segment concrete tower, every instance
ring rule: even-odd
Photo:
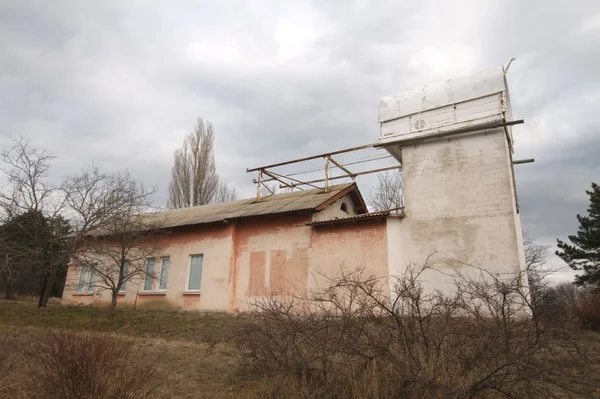
[[[405,205],[406,219],[388,220],[388,254],[390,275],[399,275],[409,263],[421,263],[429,256],[429,264],[438,269],[459,268],[470,274],[481,268],[500,276],[512,276],[524,267],[524,255],[519,212],[515,186],[513,163],[512,119],[509,94],[504,70],[499,68],[460,79],[454,79],[383,98],[379,103],[380,144],[402,164],[405,182]],[[424,274],[426,287],[444,289],[449,282],[441,273]]]

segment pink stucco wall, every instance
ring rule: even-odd
[[[348,223],[331,226],[306,226],[317,215],[310,212],[297,212],[293,214],[286,214],[240,219],[227,224],[219,223],[175,228],[164,240],[164,256],[170,256],[170,266],[167,287],[163,292],[156,291],[157,281],[151,291],[143,291],[143,279],[127,282],[127,292],[118,299],[118,304],[143,308],[168,308],[192,310],[243,311],[252,309],[252,302],[267,295],[295,295],[306,298],[310,291],[319,289],[325,282],[327,276],[334,276],[342,266],[349,269],[360,267],[365,268],[373,274],[384,277],[387,271],[386,221],[365,220],[356,224]],[[77,269],[70,269],[63,298],[63,304],[80,304],[107,305],[110,301],[110,292],[96,292],[92,295],[78,295],[75,291],[75,285],[79,278]],[[203,254],[203,264],[200,292],[185,292],[191,254]]]

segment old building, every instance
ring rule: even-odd
[[[270,196],[257,201],[253,199],[169,211],[164,227],[170,232],[164,238],[164,253],[156,259],[147,259],[155,278],[127,282],[118,303],[130,305],[137,301],[137,307],[165,307],[183,309],[232,311],[248,309],[254,298],[269,295],[291,294],[305,296],[308,290],[314,290],[342,266],[350,268],[365,267],[377,275],[385,278],[388,272],[387,223],[389,217],[396,218],[401,216],[390,216],[389,212],[369,213],[355,183],[330,187],[327,191],[316,189]],[[81,275],[80,269],[71,269],[63,298],[63,304],[109,304],[111,292],[95,290],[91,274]]]
[[[504,69],[496,69],[468,77],[429,85],[424,88],[383,98],[379,108],[380,138],[378,143],[255,168],[247,172],[258,172],[258,186],[264,176],[290,188],[325,183],[321,188],[225,203],[171,211],[168,215],[168,234],[163,257],[147,260],[154,278],[128,283],[120,299],[121,303],[172,307],[181,309],[248,310],[254,298],[288,293],[303,296],[324,286],[328,276],[335,275],[342,266],[348,269],[362,268],[388,281],[387,291],[391,293],[395,276],[402,275],[410,263],[421,264],[426,260],[432,268],[421,276],[427,290],[450,291],[453,286],[444,270],[453,269],[476,276],[481,269],[498,276],[514,276],[524,268],[524,255],[514,169],[513,152],[512,126],[523,122],[513,120]],[[369,213],[356,184],[330,186],[332,180],[359,176],[333,158],[341,153],[375,147],[389,152],[398,162],[388,169],[402,168],[404,175],[404,211],[398,215],[390,211]],[[90,276],[71,269],[67,280],[75,283],[65,290],[64,303],[108,303],[109,294],[94,292]],[[274,168],[309,159],[325,159],[325,178],[304,182],[273,172]],[[330,162],[346,174],[334,176],[329,173]]]

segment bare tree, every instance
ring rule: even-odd
[[[169,188],[169,207],[174,208],[180,208],[207,204],[212,202],[218,187],[219,180],[216,171],[214,157],[214,129],[210,121],[206,123],[199,117],[194,131],[185,138],[183,146],[174,152],[174,164],[172,168],[172,178]]]
[[[398,170],[396,171],[381,173],[377,175],[378,182],[374,189],[372,189],[367,198],[368,205],[376,211],[379,211],[398,208],[402,207],[404,203],[404,184],[402,172]]]
[[[93,290],[101,291],[108,290],[111,294],[110,315],[114,314],[117,303],[117,296],[126,283],[135,278],[154,277],[151,270],[147,270],[147,260],[161,255],[163,247],[159,239],[165,234],[163,227],[165,221],[164,214],[147,212],[151,209],[151,195],[156,192],[156,188],[147,189],[141,184],[131,179],[127,173],[114,176],[105,176],[94,169],[85,171],[80,177],[73,180],[78,189],[73,191],[70,201],[79,221],[77,226],[85,226],[78,236],[78,249],[73,254],[72,265],[79,274],[78,290],[85,284]]]
[[[131,204],[132,200],[130,189],[138,184],[133,181],[127,173],[123,174],[112,175],[102,172],[97,166],[85,167],[77,174],[68,178],[62,186],[66,196],[66,202],[75,237],[84,238],[89,231],[102,228]],[[145,189],[133,199],[141,203],[140,210],[145,211],[150,202],[147,197],[157,189],[153,188],[147,194]],[[145,197],[143,202],[139,196]]]
[[[61,211],[63,203],[62,198],[59,194],[61,188],[48,183],[48,173],[52,160],[57,158],[44,150],[37,149],[31,146],[27,137],[21,136],[16,139],[12,139],[12,144],[8,147],[3,148],[0,154],[0,159],[4,165],[0,170],[6,175],[9,184],[0,193],[0,206],[7,217],[29,211],[43,212],[49,216],[53,216]]]
[[[546,263],[549,246],[537,244],[535,238],[530,237],[526,232],[523,232],[523,242],[525,254],[525,272],[527,277],[534,315],[542,303],[543,299],[549,285],[548,277],[551,271],[544,268]]]
[[[230,187],[226,182],[219,181],[212,203],[219,203],[235,201],[237,198],[237,193],[234,187]]]
[[[10,290],[11,279],[17,274],[15,268],[22,268],[24,264],[33,267],[32,272],[27,278],[32,282],[38,279],[42,280],[38,306],[45,306],[52,290],[58,274],[65,271],[67,257],[64,238],[69,229],[67,221],[60,216],[65,204],[65,197],[60,186],[49,184],[48,173],[52,161],[55,157],[44,150],[33,148],[25,136],[12,140],[12,144],[0,151],[1,171],[5,174],[8,184],[0,193],[0,211],[4,227],[10,224],[12,231],[11,238],[3,234],[0,245],[3,256],[2,274],[9,279],[5,288]]]

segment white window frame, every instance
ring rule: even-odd
[[[157,287],[158,287],[156,291],[163,292],[165,292],[168,288],[168,283],[169,271],[171,267],[170,256],[163,256],[159,258],[160,261],[159,266],[160,264],[160,269],[158,273],[157,280]],[[160,286],[163,270],[163,264],[164,260],[168,260],[167,279],[166,283],[166,287],[161,289]]]
[[[154,266],[152,278],[152,285],[150,289],[145,289],[145,284],[147,276],[145,274],[142,284],[142,292],[146,293],[157,292],[163,293],[167,291],[168,287],[168,270],[167,273],[167,288],[160,289],[160,280],[162,276],[162,263],[163,259],[169,259],[169,270],[171,266],[169,254],[158,258],[146,258],[146,272],[147,270],[149,260],[154,260]]]
[[[156,265],[156,259],[154,258],[146,258],[145,269],[144,278],[142,284],[142,291],[145,292],[153,292],[154,290],[155,275]],[[148,289],[146,288],[146,284],[148,277],[149,279],[148,270],[148,266],[150,261],[154,261],[153,266],[152,276],[150,277],[151,281],[150,288]]]
[[[79,277],[75,291],[77,293],[94,293],[94,288],[95,278],[93,281],[92,278],[95,277],[94,269],[90,266],[82,265],[80,269]],[[83,275],[83,281],[81,280]]]
[[[187,268],[185,291],[187,293],[199,293],[201,292],[202,284],[202,280],[204,268],[204,254],[202,253],[198,253],[196,254],[190,254],[189,257]],[[198,289],[189,289],[190,278],[192,262],[192,258],[194,257],[197,256],[202,257],[202,267],[200,275],[200,288]]]

